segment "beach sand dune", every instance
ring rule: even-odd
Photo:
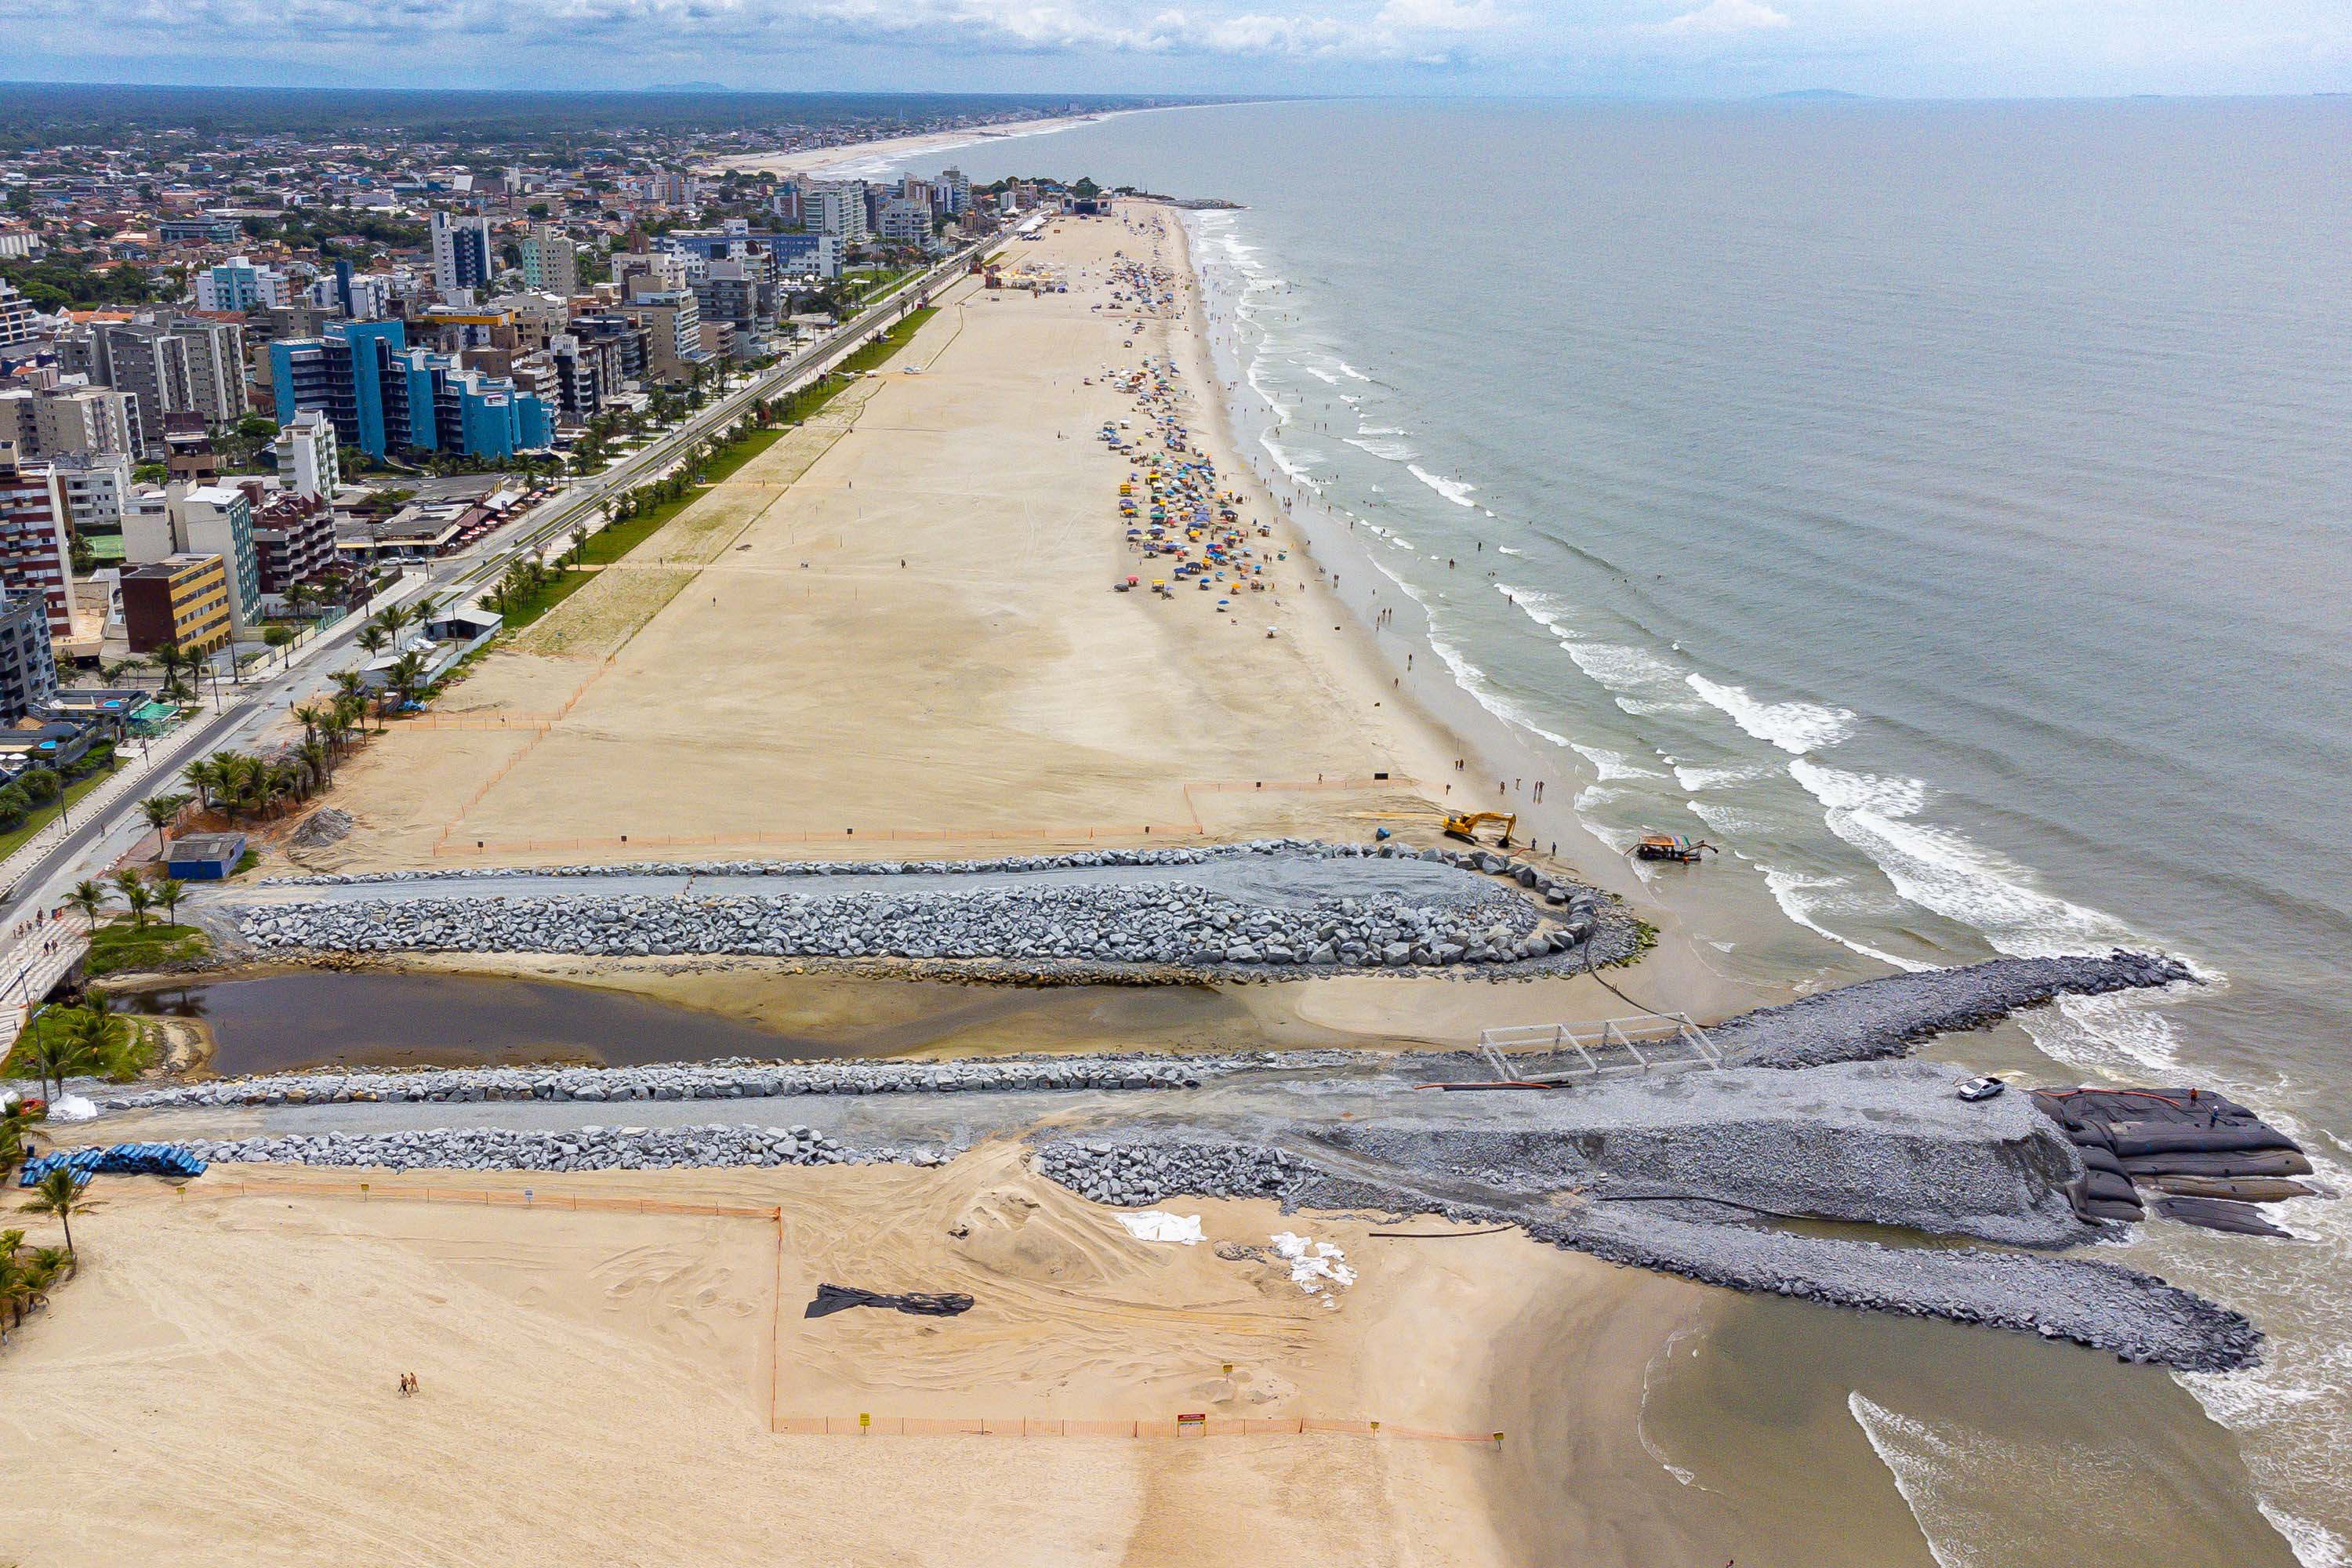
[[[150,1181],[115,1182],[86,1228],[89,1265],[0,1363],[0,1436],[73,1477],[70,1488],[12,1487],[0,1500],[0,1530],[29,1563],[762,1563],[782,1561],[929,1563],[1507,1563],[1536,1540],[1589,1563],[1696,1561],[1718,1526],[1638,1446],[1642,1368],[1670,1334],[1707,1311],[1710,1293],[1498,1236],[1447,1240],[1373,1240],[1362,1221],[1283,1217],[1268,1204],[1186,1204],[1213,1240],[1255,1245],[1290,1229],[1340,1246],[1361,1276],[1327,1308],[1276,1264],[1132,1240],[1114,1215],[1028,1173],[1020,1150],[991,1145],[945,1167],[436,1177],[441,1202],[414,1202],[424,1178],[355,1173],[222,1166],[179,1194]],[[854,1436],[856,1416],[1167,1422],[1176,1415],[1381,1418],[1388,1426],[1484,1433],[1535,1394],[1578,1404],[1573,1455],[1391,1436]],[[951,1319],[856,1310],[813,1321],[799,1315],[819,1282],[971,1294],[975,1308]],[[563,1207],[634,1199],[738,1208],[733,1217]],[[835,1417],[841,1436],[772,1432],[779,1418]],[[1544,1324],[1542,1348],[1512,1338],[1518,1321]],[[1489,1503],[1508,1512],[1515,1541],[1496,1536]]]

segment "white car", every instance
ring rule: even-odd
[[[1998,1096],[2005,1090],[2006,1085],[2002,1079],[1993,1076],[1980,1076],[1966,1081],[1958,1089],[1958,1098],[1964,1101],[1974,1102],[1985,1100]]]

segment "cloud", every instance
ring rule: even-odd
[[[1514,22],[1500,0],[1326,0],[1317,10],[1273,11],[1217,0],[1170,5],[1163,0],[0,0],[0,23],[39,19],[83,34],[110,33],[119,44],[137,36],[164,46],[199,41],[300,48],[303,43],[374,35],[397,47],[435,39],[501,35],[551,47],[630,37],[667,55],[720,44],[761,52],[880,46],[955,53],[1200,57],[1279,61],[1423,59]]]
[[[1685,37],[1722,37],[1789,27],[1791,20],[1784,14],[1757,0],[1710,0],[1706,5],[1675,16],[1658,26],[1661,32]]]

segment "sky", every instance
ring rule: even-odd
[[[697,80],[742,89],[1229,93],[1584,94],[1730,97],[1821,88],[1893,97],[2105,96],[2135,93],[2292,93],[2352,89],[2352,0],[1297,0],[1294,9],[1258,0],[0,0],[1,74],[14,79],[266,85],[632,88]]]

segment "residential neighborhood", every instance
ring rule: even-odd
[[[857,142],[868,130],[821,120],[775,132],[679,127],[579,146],[576,138],[530,131],[369,138],[267,129],[198,140],[179,130],[119,129],[100,145],[72,140],[0,150],[0,723],[27,720],[63,681],[152,673],[159,648],[234,673],[294,636],[338,618],[407,563],[466,548],[569,481],[601,471],[961,245],[1072,195],[1052,181],[976,184],[951,166],[932,178],[819,178],[756,168],[762,156]],[[1010,111],[975,109],[913,127],[950,132]],[[16,634],[38,621],[47,640],[37,652]]]

